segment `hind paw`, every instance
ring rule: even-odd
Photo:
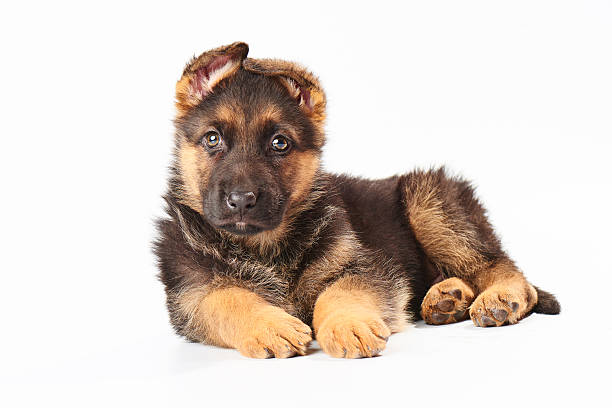
[[[430,288],[422,303],[421,310],[421,314],[426,323],[436,325],[447,324],[466,320],[468,316],[468,309],[474,298],[474,292],[465,282],[458,278],[454,277],[445,280],[434,285]]]
[[[538,297],[532,286],[525,288],[492,287],[486,290],[477,297],[470,308],[470,316],[475,325],[481,327],[497,327],[506,324],[514,324],[527,314],[534,303],[534,297]]]

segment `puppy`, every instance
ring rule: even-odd
[[[322,349],[331,356],[350,358],[377,356],[384,349],[389,336],[420,317],[430,324],[449,324],[470,318],[476,326],[493,327],[516,323],[531,312],[558,314],[561,307],[552,295],[530,284],[502,248],[468,182],[448,176],[443,169],[414,172],[381,180],[368,180],[323,172],[319,163],[325,139],[324,128],[326,98],[317,78],[299,65],[281,60],[247,58],[248,45],[236,43],[206,52],[188,63],[176,87],[175,156],[166,196],[168,218],[158,221],[159,237],[155,245],[171,321],[177,333],[192,341],[237,349],[245,356],[260,358],[304,355],[314,334]]]

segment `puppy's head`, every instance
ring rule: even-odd
[[[315,175],[319,167],[320,152],[324,142],[323,124],[325,115],[325,96],[316,78],[300,66],[285,61],[247,59],[248,47],[245,43],[235,43],[203,53],[189,62],[176,86],[177,109],[176,128],[176,161],[177,181],[173,187],[176,194],[182,202],[198,212],[214,227],[239,235],[250,235],[276,230],[287,216],[305,200],[311,190]]]

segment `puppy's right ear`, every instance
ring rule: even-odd
[[[233,74],[239,69],[243,61],[246,57],[249,49],[247,43],[237,42],[230,45],[217,48],[206,52],[196,58],[195,57],[188,63],[183,72],[181,79],[177,82],[176,89],[176,99],[177,115],[180,117],[184,115],[192,108],[200,103],[208,94],[212,93],[214,88],[219,82]]]

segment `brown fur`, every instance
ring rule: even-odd
[[[280,308],[271,305],[251,291],[235,287],[230,287],[216,290],[207,295],[203,289],[192,289],[179,296],[178,303],[183,312],[189,316],[189,324],[192,328],[194,336],[205,336],[207,342],[224,347],[236,348],[246,357],[263,358],[272,357],[283,358],[290,357],[296,354],[304,355],[311,338],[311,329],[299,320],[291,316]]]
[[[348,358],[369,357],[377,355],[385,348],[387,340],[391,333],[390,329],[383,320],[384,302],[379,299],[380,294],[374,292],[367,281],[351,276],[338,280],[322,292],[317,301],[314,310],[313,325],[317,339],[322,349],[331,356]],[[399,331],[404,327],[395,327]]]
[[[262,253],[275,252],[278,248],[277,243],[283,238],[289,229],[296,215],[303,211],[305,206],[309,205],[307,197],[311,191],[311,187],[320,165],[318,157],[310,153],[297,153],[292,162],[286,163],[282,171],[286,175],[295,180],[295,183],[289,198],[289,207],[285,216],[281,224],[277,227],[270,231],[265,231],[259,234],[238,239],[238,241]]]
[[[447,175],[444,169],[414,172],[381,180],[367,180],[325,173],[320,166],[321,149],[324,143],[325,95],[317,78],[299,65],[281,60],[246,58],[249,47],[241,42],[207,52],[189,62],[176,88],[177,103],[175,160],[166,197],[168,218],[159,222],[160,237],[155,247],[166,292],[170,320],[178,333],[193,341],[235,348],[249,357],[285,357],[306,352],[312,326],[323,350],[335,357],[371,357],[381,352],[390,333],[400,331],[420,314],[430,324],[446,324],[471,318],[477,326],[514,324],[532,311],[559,313],[559,306],[554,296],[532,286],[505,253],[469,183]],[[246,208],[229,202],[232,193],[247,192],[254,201]],[[279,134],[288,141],[288,151],[273,150],[271,143]],[[219,143],[212,146],[205,143],[208,133],[218,135]]]
[[[236,128],[242,130],[237,134],[244,135],[244,131],[247,127],[244,112],[240,106],[227,104],[218,106],[215,110],[215,116],[217,120],[227,123],[232,123]]]
[[[319,158],[315,155],[311,153],[296,153],[293,161],[286,164],[283,168],[282,172],[295,180],[295,183],[289,198],[291,208],[303,202],[311,188],[317,171],[318,171],[320,165]]]
[[[475,225],[469,221],[458,204],[459,194],[456,187],[445,175],[443,171],[435,172],[418,172],[411,175],[407,182],[406,189],[406,213],[416,237],[432,262],[442,268],[447,268],[467,276],[471,275],[486,264],[479,247],[480,243]]]
[[[243,63],[244,69],[259,74],[282,78],[282,83],[289,91],[293,97],[299,97],[296,93],[296,86],[304,88],[308,91],[310,99],[310,103],[305,103],[303,99],[298,99],[299,105],[302,109],[312,120],[317,130],[315,141],[318,147],[322,147],[324,142],[324,127],[326,116],[326,97],[317,78],[305,68],[296,63],[275,59],[257,59],[247,58]],[[295,81],[293,83],[287,80]]]
[[[477,326],[489,326],[515,323],[527,314],[537,302],[537,293],[514,264],[504,252],[484,214],[484,210],[475,197],[469,184],[448,177],[443,170],[428,172],[416,172],[409,177],[406,184],[406,208],[408,218],[417,238],[431,261],[444,275],[459,277],[445,280],[432,287],[427,294],[422,305],[422,315],[426,322],[433,324],[444,324],[462,320],[467,316],[464,312],[473,300],[469,315]],[[461,301],[452,298],[447,292],[457,288],[464,297]],[[440,310],[440,306],[448,305],[451,301],[454,306],[448,310]],[[474,294],[479,295],[474,301]],[[513,311],[512,305],[518,309]]]
[[[201,212],[203,211],[201,202],[202,198],[200,192],[200,186],[206,183],[209,173],[210,162],[208,158],[204,156],[198,148],[184,141],[182,141],[178,147],[177,153],[179,170],[182,176],[183,184],[180,194],[180,199],[182,203]]]
[[[474,292],[468,284],[459,278],[453,277],[444,280],[432,286],[425,297],[421,307],[421,315],[428,324],[444,324],[462,321],[468,318],[468,310],[475,297]]]
[[[480,289],[480,293],[470,308],[470,315],[475,324],[482,326],[487,324],[483,320],[485,316],[491,318],[497,327],[505,323],[514,324],[527,315],[538,302],[538,296],[534,287],[528,283],[523,275],[511,260],[503,260],[487,270],[480,273],[474,280],[476,287]],[[507,315],[502,312],[498,314],[500,310],[505,311]]]
[[[196,71],[204,67],[217,57],[228,55],[234,63],[232,68],[214,82],[210,84],[211,89],[224,79],[233,74],[239,69],[241,62],[246,56],[248,52],[248,46],[243,43],[237,42],[230,45],[217,48],[201,55],[201,56],[192,60],[186,67],[181,78],[177,83],[176,88],[176,99],[177,117],[182,117],[201,102],[201,98],[194,95],[191,91],[191,86],[196,76]]]

